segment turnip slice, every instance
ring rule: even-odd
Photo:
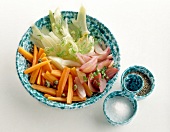
[[[107,56],[107,59],[113,59],[112,54],[111,54]]]
[[[86,97],[86,93],[83,86],[80,81],[78,77],[75,77],[75,82],[77,86],[77,90],[76,91],[79,97],[82,98]]]
[[[105,88],[107,83],[106,80],[107,79],[103,79],[101,78],[99,82],[100,82],[100,87],[99,85],[100,92],[103,92]]]
[[[97,69],[100,70],[105,66],[108,67],[112,61],[112,60],[107,59],[98,63]]]
[[[92,92],[98,92],[98,90],[93,87],[91,83],[93,81],[89,79],[91,78],[88,78],[88,86]]]
[[[110,80],[118,71],[118,69],[113,67],[109,67],[106,71],[106,74]]]
[[[96,68],[97,62],[98,57],[94,56],[96,57],[92,57],[91,60],[90,60],[81,66],[80,69],[82,72],[87,73],[93,72]]]
[[[82,53],[78,53],[76,54],[78,58],[82,65],[83,64],[87,62],[91,59],[89,56],[81,54]]]
[[[76,69],[78,77],[82,85],[85,81],[86,83],[85,77],[86,79],[86,74],[80,71],[78,70],[80,69]]]
[[[102,49],[99,44],[95,44],[94,47],[95,52],[98,54],[105,54],[107,52],[103,50]]]
[[[98,60],[99,61],[105,60],[110,53],[111,49],[110,51],[110,47],[108,47],[104,50],[105,52],[105,54],[103,54],[99,55]]]

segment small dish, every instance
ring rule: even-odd
[[[144,85],[144,82],[141,76],[137,74],[128,74],[124,79],[123,85],[123,89],[134,94],[135,94],[139,92],[140,92]]]
[[[153,74],[146,68],[142,66],[139,66],[135,65],[133,66],[132,66],[128,68],[122,73],[121,78],[121,84],[123,89],[124,85],[123,87],[124,83],[124,81],[125,77],[129,74],[135,74],[141,76],[143,80],[144,84],[142,89],[136,93],[136,97],[134,97],[138,100],[144,99],[145,98],[151,94],[155,86],[155,80]]]
[[[136,113],[137,109],[137,102],[135,98],[133,98],[133,95],[125,92],[120,91],[116,91],[109,94],[104,101],[103,106],[103,111],[106,118],[109,123],[115,126],[116,125],[123,125],[129,123]]]

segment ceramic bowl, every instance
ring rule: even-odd
[[[134,74],[141,76],[144,82],[144,85],[142,89],[138,92],[137,91],[135,98],[136,96],[137,100],[140,100],[145,98],[151,94],[155,86],[155,80],[153,75],[146,67],[134,65],[135,66],[131,66],[125,70],[122,74],[121,79],[121,84],[124,91],[124,80],[126,77],[128,75],[133,73]]]
[[[28,79],[28,75],[24,74],[23,71],[28,67],[29,63],[24,59],[22,55],[17,52],[16,53],[16,69],[20,80],[25,89],[27,90],[30,95],[39,101],[49,106],[64,109],[70,109],[81,108],[89,105],[94,103],[103,97],[112,87],[116,80],[118,76],[118,72],[111,80],[109,80],[105,89],[102,93],[98,93],[89,98],[87,98],[87,100],[83,102],[74,103],[70,104],[70,105],[58,102],[51,101],[44,97],[42,93],[35,90],[31,88],[31,84],[30,84]],[[117,43],[114,37],[107,27],[100,22],[96,19],[92,17],[87,15],[86,19],[87,23],[87,26],[92,36],[93,36],[104,41],[105,44],[111,48],[111,50],[114,60],[114,62],[117,68],[120,69],[120,59],[119,48]],[[32,50],[33,44],[30,40],[30,35],[32,31],[30,26],[23,36],[19,43],[19,46],[23,47],[25,50],[30,51]],[[36,26],[41,29],[44,26],[46,26],[50,31],[51,29],[49,16],[46,16],[40,19],[36,22],[35,23]],[[77,12],[67,11],[62,11],[62,15],[63,17],[68,19],[68,21],[69,23],[71,19],[76,18],[78,13]]]
[[[137,101],[134,97],[133,94],[127,93],[129,92],[121,91],[117,91],[110,93],[105,99],[103,105],[103,111],[105,116],[107,120],[110,124],[115,126],[116,125],[124,125],[130,122],[136,113],[137,109]]]

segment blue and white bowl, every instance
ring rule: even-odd
[[[31,88],[31,84],[30,84],[28,79],[28,75],[24,74],[23,72],[29,65],[28,61],[25,60],[21,54],[17,51],[16,54],[16,69],[20,80],[25,89],[27,90],[30,95],[39,101],[49,106],[64,109],[70,109],[81,108],[89,105],[94,103],[100,99],[109,92],[116,80],[118,76],[118,72],[111,80],[109,80],[105,89],[102,93],[98,93],[89,98],[87,98],[87,100],[83,102],[74,103],[70,104],[70,105],[58,102],[48,100],[48,99],[44,97],[42,93],[35,90]],[[91,35],[99,39],[103,40],[105,44],[111,48],[111,51],[114,59],[114,63],[119,70],[120,68],[120,59],[119,48],[117,43],[114,37],[107,27],[100,22],[96,19],[92,17],[87,15],[86,19],[87,23],[88,30],[90,31]],[[30,26],[20,41],[19,46],[23,47],[25,50],[30,51],[32,50],[33,44],[30,40],[30,35],[32,31]],[[46,26],[50,31],[51,29],[49,16],[45,16],[37,21],[35,24],[37,27],[41,29],[44,26]],[[69,23],[71,19],[76,18],[78,13],[77,12],[67,11],[63,11],[62,14],[63,17],[68,19],[68,21]]]
[[[124,83],[126,76],[130,74],[134,74],[138,75],[142,77],[144,84],[142,85],[144,85],[142,89],[139,89],[141,90],[137,92],[135,98],[138,100],[144,99],[145,98],[151,94],[155,86],[155,80],[153,74],[146,68],[142,66],[140,66],[134,65],[136,66],[132,66],[128,68],[122,73],[121,78],[121,84],[124,91]],[[149,88],[146,88],[147,87]]]
[[[134,97],[133,94],[123,91],[117,91],[110,93],[105,99],[103,105],[103,111],[106,118],[109,123],[114,126],[119,125],[124,125],[130,122],[135,115],[137,111],[138,106],[137,105],[137,101]]]

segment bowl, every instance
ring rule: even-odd
[[[141,91],[136,92],[135,98],[138,100],[140,100],[144,99],[150,95],[153,91],[155,86],[155,80],[153,75],[146,67],[142,66],[139,66],[136,65],[128,67],[122,74],[121,77],[121,84],[124,91],[124,81],[127,75],[128,76],[130,74],[135,74],[139,76],[143,79],[143,84],[144,82],[142,89],[139,90]]]
[[[123,89],[134,94],[135,94],[141,91],[144,85],[144,82],[141,76],[137,74],[128,74],[124,79],[123,85]]]
[[[105,99],[103,105],[103,111],[106,118],[109,123],[114,126],[119,125],[124,125],[130,122],[136,113],[137,109],[137,101],[134,97],[133,99],[133,95],[127,92],[123,91],[117,91],[110,93]]]
[[[47,106],[55,107],[63,109],[69,109],[82,108],[89,105],[94,103],[100,99],[109,92],[116,80],[118,76],[118,72],[111,80],[110,79],[107,83],[105,90],[101,93],[97,93],[92,96],[93,97],[87,98],[87,100],[83,102],[81,102],[73,103],[69,105],[69,104],[62,103],[48,100],[48,99],[44,97],[42,93],[35,90],[31,88],[31,84],[30,84],[28,79],[28,75],[24,74],[23,72],[29,65],[28,61],[25,60],[22,55],[18,53],[18,50],[16,53],[16,69],[20,80],[25,89],[27,90],[30,95],[36,99],[44,104],[49,105]],[[90,31],[91,35],[99,39],[103,40],[106,45],[110,47],[113,57],[116,68],[120,69],[120,57],[119,48],[117,43],[114,37],[107,27],[96,19],[88,15],[87,14],[86,18],[88,30]],[[30,35],[32,31],[31,27],[29,27],[25,34],[22,37],[22,38],[19,43],[19,46],[23,47],[25,50],[29,51],[33,48],[33,44],[30,40]],[[45,25],[47,29],[51,30],[50,21],[49,16],[48,15],[42,18],[41,18],[37,21],[35,23],[36,26],[41,29]],[[63,17],[68,19],[68,22],[70,22],[70,20],[77,17],[78,12],[66,11],[62,11],[61,13]]]

